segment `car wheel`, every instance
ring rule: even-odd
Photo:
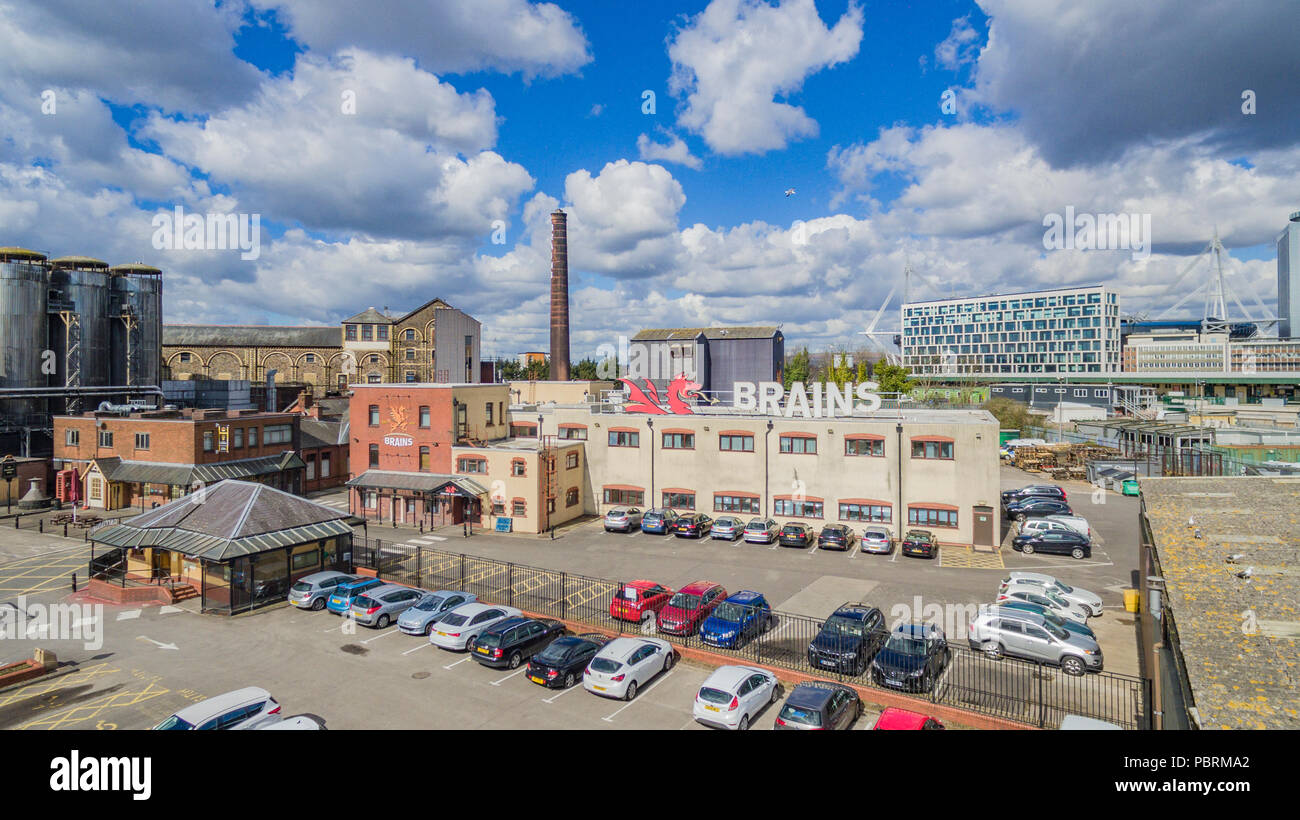
[[[508,665],[510,669],[516,669],[520,665],[521,659],[521,655],[517,650],[509,657]]]
[[[1082,559],[1085,557],[1083,548],[1075,547],[1071,552],[1072,557],[1075,559]]]
[[[668,672],[671,669],[675,662],[675,656],[671,650],[665,659],[663,670],[664,672]]]
[[[1085,666],[1082,660],[1074,656],[1070,656],[1062,659],[1062,669],[1068,674],[1074,676],[1080,676],[1084,674]]]
[[[564,688],[568,689],[574,685],[575,681],[575,677],[573,672],[568,672],[564,680]]]
[[[741,731],[747,731],[749,728],[749,719],[748,715],[743,715],[739,724],[737,728]]]
[[[313,611],[319,611],[325,607],[325,602],[324,598],[319,598],[312,602],[311,609]]]
[[[630,681],[625,692],[625,700],[632,701],[636,695],[637,689],[637,685],[635,681]]]
[[[465,650],[468,652],[473,650],[475,643],[475,638],[471,637],[467,639],[465,645]]]
[[[386,614],[382,614],[379,618],[377,622],[377,628],[381,629],[386,628],[389,624],[389,616]]]
[[[1034,552],[1034,548],[1032,544],[1026,543],[1021,547],[1022,553],[1026,555],[1032,555]]]
[[[1027,517],[1023,514],[1016,514],[1013,519],[1018,523],[1023,524]]]
[[[774,704],[779,700],[780,696],[780,688],[779,684],[773,684],[771,696],[769,703]]]
[[[424,632],[425,636],[431,636],[435,629],[435,622],[431,622],[426,625]]]
[[[1000,643],[994,641],[983,644],[981,649],[988,658],[995,659],[1000,659],[1003,655],[1003,648]]]

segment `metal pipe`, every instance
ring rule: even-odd
[[[160,387],[153,385],[144,385],[138,386],[122,385],[120,386],[102,386],[71,388],[67,387],[8,388],[0,388],[0,400],[10,399],[27,398],[111,395],[129,394],[138,395],[155,395],[161,398],[166,397]]]

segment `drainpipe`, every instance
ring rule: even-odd
[[[905,511],[903,499],[903,426],[900,420],[896,427],[898,454],[898,500],[897,525],[900,550],[904,531],[904,519]]]
[[[652,509],[657,506],[654,502],[655,497],[654,494],[654,478],[655,456],[653,429],[653,418],[647,418],[647,425],[649,429],[650,474],[650,490],[648,499],[649,503],[648,508]]]
[[[764,454],[764,519],[771,517],[769,497],[769,462],[770,434],[774,427],[773,421],[769,418],[767,422],[765,437]]]

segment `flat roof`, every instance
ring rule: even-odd
[[[1140,478],[1138,483],[1166,590],[1163,605],[1171,613],[1191,692],[1203,727],[1219,729],[1295,729],[1300,726],[1300,573],[1300,478],[1266,477]],[[1242,579],[1236,574],[1249,568],[1252,577]],[[1226,560],[1230,555],[1242,556],[1231,564]],[[1198,527],[1203,537],[1194,537]]]
[[[1107,286],[1100,284],[1092,284],[1088,285],[1068,286],[1054,288],[993,294],[985,294],[962,297],[951,297],[928,300],[921,300],[906,302],[903,307],[965,301],[1008,298],[1030,295],[1098,290],[1108,290]]]
[[[349,385],[349,389],[354,392],[359,389],[368,388],[397,388],[410,389],[417,388],[421,389],[436,388],[466,388],[491,387],[508,388],[508,384],[503,382],[469,383],[454,383],[404,382],[397,383],[358,383]]]
[[[624,413],[613,404],[548,404],[513,405],[507,409],[515,412],[546,415],[558,409],[573,410],[587,410],[591,416],[612,419],[630,419],[653,418],[669,425],[674,421],[695,418],[715,418],[787,421],[797,423],[846,422],[878,423],[899,421],[917,423],[947,424],[956,423],[997,423],[996,417],[984,409],[944,409],[934,408],[882,409],[869,414],[861,412],[850,415],[823,416],[818,418],[764,414],[739,410],[733,407],[713,406],[697,408],[692,414],[670,414],[654,415],[643,413]],[[528,419],[519,418],[514,423],[526,423]]]

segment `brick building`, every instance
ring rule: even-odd
[[[110,510],[136,506],[144,510],[181,497],[196,489],[229,478],[245,479],[297,494],[303,493],[305,464],[299,454],[303,446],[299,415],[250,411],[163,410],[131,413],[127,415],[93,412],[77,416],[54,416],[54,468],[59,471],[75,469],[82,506]]]

